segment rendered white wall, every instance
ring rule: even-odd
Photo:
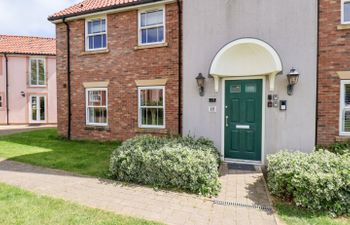
[[[184,135],[188,134],[198,136],[202,136],[212,139],[218,148],[221,148],[222,107],[221,86],[219,93],[215,93],[213,80],[207,79],[204,98],[199,96],[195,78],[199,73],[208,74],[211,63],[214,57],[221,48],[236,39],[247,37],[260,39],[266,42],[274,48],[281,58],[283,66],[283,74],[276,77],[275,92],[270,92],[266,82],[266,94],[278,94],[280,99],[288,101],[288,111],[282,112],[275,108],[265,108],[265,120],[266,124],[265,133],[265,153],[270,154],[282,149],[300,150],[307,152],[312,151],[315,139],[316,80],[317,44],[317,0],[263,0],[191,0],[184,2],[184,58],[183,71],[184,81],[183,85],[184,101],[183,126]],[[287,80],[286,75],[293,66],[301,73],[299,82],[295,87],[294,96],[287,96]],[[217,113],[209,113],[207,108],[212,105],[217,106]],[[208,97],[217,97],[217,104],[208,103]]]

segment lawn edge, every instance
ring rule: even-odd
[[[11,184],[5,183],[7,182],[0,181],[0,185],[1,184],[5,185],[11,188],[15,188],[33,195],[37,197],[42,197],[57,201],[61,201],[65,203],[78,206],[92,210],[96,210],[112,214],[116,216],[123,217],[127,219],[132,219],[143,220],[147,222],[151,222],[160,224],[164,224],[164,223],[160,221],[152,220],[135,215],[133,215],[117,213],[113,211],[99,208],[86,204],[84,204],[70,200],[65,199],[61,197],[45,194],[38,192],[34,190],[30,190],[23,187]]]
[[[268,200],[272,208],[272,212],[273,212],[274,219],[277,225],[287,225],[282,218],[280,218],[274,205],[274,203],[272,199],[272,197],[269,191],[266,180],[264,175],[262,175],[263,182],[266,192]]]

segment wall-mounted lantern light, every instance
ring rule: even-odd
[[[287,75],[288,83],[287,92],[289,96],[293,95],[294,86],[298,83],[299,77],[300,76],[299,72],[295,69],[293,67]]]
[[[196,78],[197,83],[199,90],[199,92],[200,96],[204,96],[204,91],[205,81],[205,77],[201,74],[203,73],[199,73],[199,74]]]
[[[20,93],[22,97],[25,97],[25,92],[24,91],[20,91],[22,92]]]

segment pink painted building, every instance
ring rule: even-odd
[[[56,71],[56,39],[20,36],[0,35],[0,125],[13,124],[57,124],[57,106]]]

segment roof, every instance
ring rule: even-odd
[[[32,37],[28,36],[1,35],[0,35],[0,53],[17,54],[43,55],[56,55],[56,40],[53,38]]]
[[[52,21],[69,17],[77,16],[86,14],[91,13],[103,11],[113,9],[120,8],[137,5],[148,3],[157,2],[163,0],[85,0],[80,3],[74,5],[70,7],[56,13],[48,17],[48,20]]]

